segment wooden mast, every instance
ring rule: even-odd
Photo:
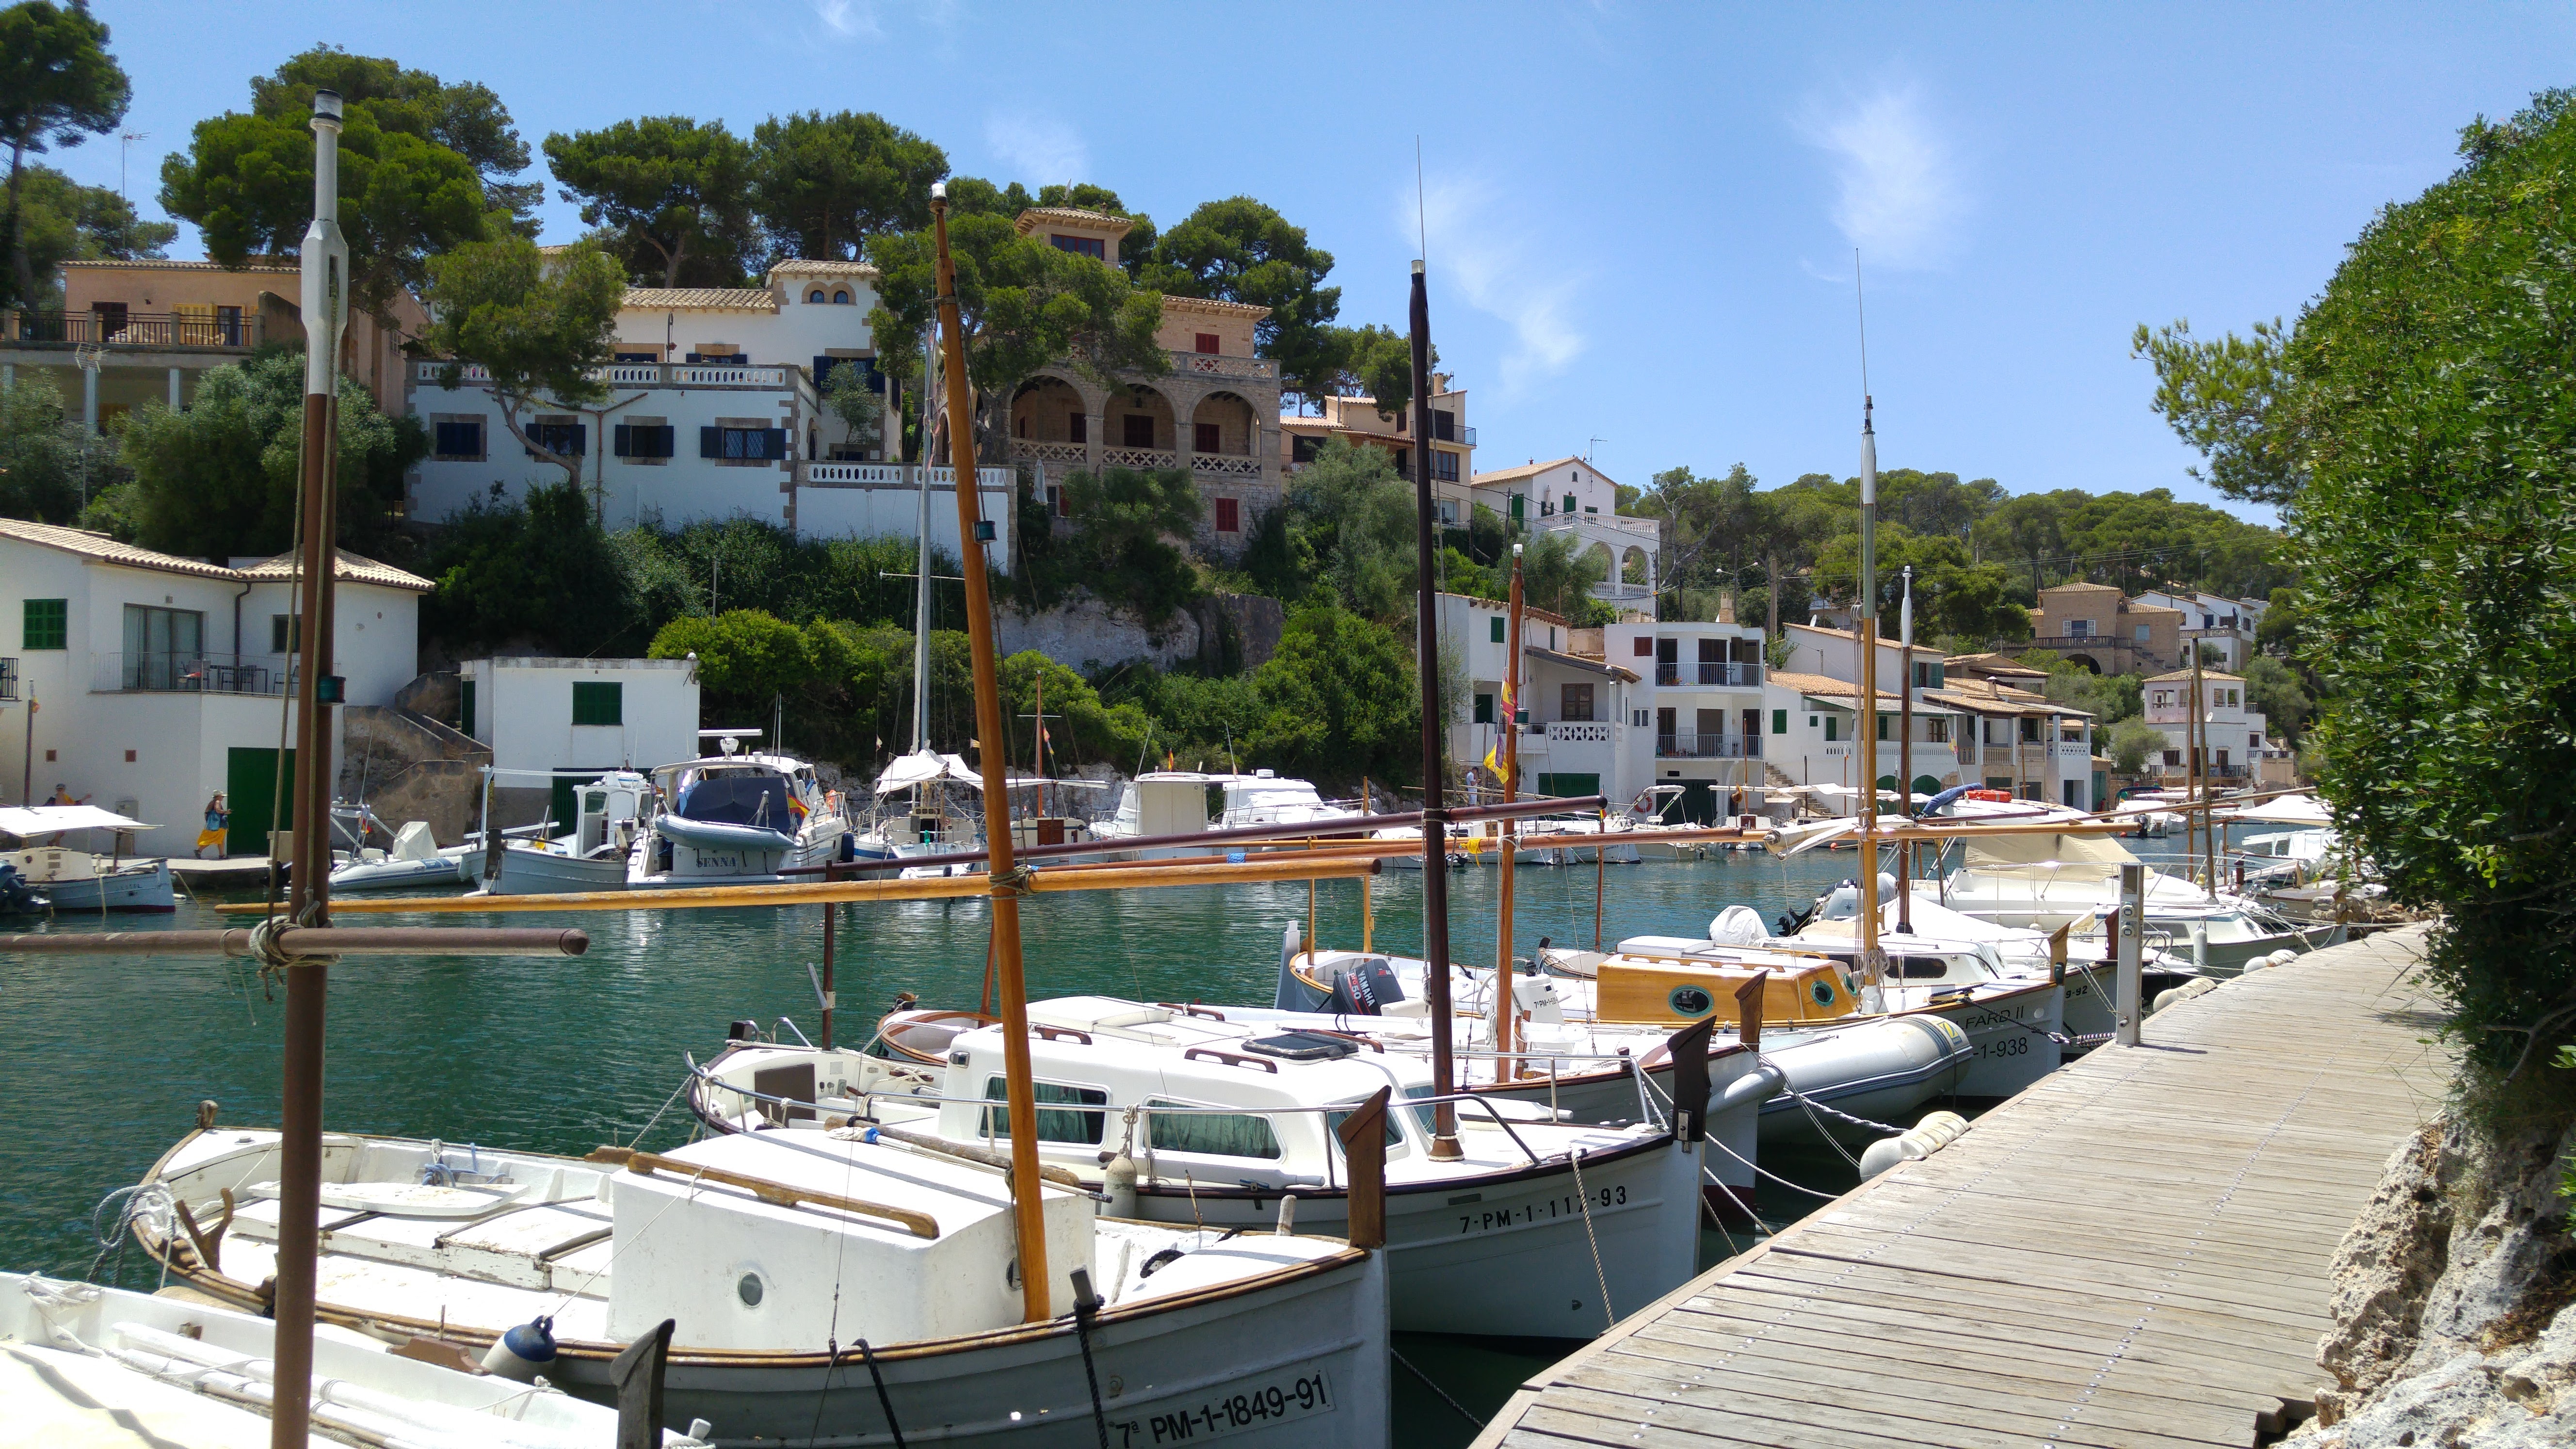
[[[1435,544],[1437,526],[1431,480],[1429,385],[1430,349],[1425,262],[1413,261],[1409,313],[1417,530],[1418,608],[1417,663],[1422,705],[1420,726],[1425,795],[1422,816],[1425,886],[1424,961],[1425,992],[1432,1035],[1434,1131],[1430,1157],[1444,1161],[1462,1160],[1455,1104],[1449,1099],[1455,1088],[1447,899],[1446,829],[1449,815],[1443,805],[1443,717],[1440,709]]]
[[[302,927],[327,927],[332,733],[329,706],[339,702],[340,681],[332,676],[336,517],[333,474],[338,350],[347,307],[347,246],[337,225],[337,142],[342,126],[342,99],[335,91],[321,90],[313,96],[314,214],[302,244],[300,301],[306,342],[295,647],[302,656],[296,682],[296,765],[293,796],[289,919]],[[282,1074],[281,1157],[274,1314],[272,1433],[273,1449],[302,1449],[307,1444],[317,1283],[328,958],[308,958],[287,964]]]
[[[1497,859],[1502,871],[1499,896],[1498,961],[1494,990],[1494,1041],[1497,1081],[1507,1072],[1519,1076],[1509,1057],[1514,1050],[1516,987],[1514,980],[1514,930],[1517,821],[1503,821]],[[1524,604],[1521,544],[1515,544],[1508,607],[1508,653],[1505,665],[1505,697],[1501,725],[1503,732],[1503,804],[1515,802],[1517,782],[1518,714],[1522,689],[1522,633]]]
[[[978,759],[982,773],[992,915],[992,943],[1004,1040],[1011,1169],[1024,1322],[1050,1320],[1050,1277],[1038,1155],[1027,1005],[1017,900],[1023,888],[1014,864],[1007,789],[1007,756],[984,547],[988,524],[982,520],[976,482],[972,402],[967,379],[961,322],[948,236],[946,188],[934,185],[931,202],[937,263],[937,315],[946,386],[950,457],[956,493],[977,717]]]

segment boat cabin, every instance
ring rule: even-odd
[[[1677,1028],[1713,1015],[1725,1023],[1737,1017],[1736,993],[1765,971],[1761,1016],[1765,1023],[1808,1024],[1854,1017],[1860,1010],[1842,965],[1821,955],[1767,951],[1734,951],[1703,941],[1642,937],[1620,942],[1620,951],[1600,961],[1595,979],[1595,1016],[1598,1021]]]

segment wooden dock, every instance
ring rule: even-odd
[[[1524,1386],[1477,1440],[1478,1449],[1686,1449],[1690,1446],[2250,1446],[2305,1406],[2322,1376],[2313,1355],[2328,1321],[2328,1261],[2398,1145],[2440,1109],[2448,1063],[2429,1039],[2436,1017],[2410,978],[2424,941],[2420,926],[2337,947],[2246,977],[2148,1019],[2141,1048],[2103,1047],[1989,1113],[1947,1150],[1882,1175],[1640,1312]]]

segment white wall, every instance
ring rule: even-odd
[[[917,539],[921,505],[918,470],[907,465],[811,464],[806,473],[812,481],[794,492],[795,529],[801,536]],[[995,524],[995,537],[985,545],[988,559],[1006,575],[1013,567],[1015,489],[1009,469],[977,468],[979,516]],[[962,558],[953,468],[930,469],[929,522],[932,545],[952,558]]]
[[[1505,484],[1476,486],[1476,500],[1508,519],[1511,515],[1509,497],[1518,495],[1526,497],[1524,521],[1534,523],[1542,516],[1542,500],[1551,514],[1565,514],[1566,494],[1575,494],[1575,515],[1591,512],[1605,518],[1616,515],[1616,484],[1586,463],[1575,460]]]
[[[693,664],[685,660],[619,659],[497,658],[465,662],[459,674],[475,686],[473,737],[492,748],[496,770],[539,770],[629,767],[642,770],[698,756],[700,689]],[[574,726],[572,688],[575,681],[622,683],[621,726]],[[503,779],[506,788],[543,788],[539,782]]]

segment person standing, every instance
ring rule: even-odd
[[[202,829],[197,838],[193,855],[197,858],[203,858],[203,853],[211,844],[217,851],[217,860],[222,858],[226,847],[229,815],[225,793],[218,791],[210,799],[205,808]]]

